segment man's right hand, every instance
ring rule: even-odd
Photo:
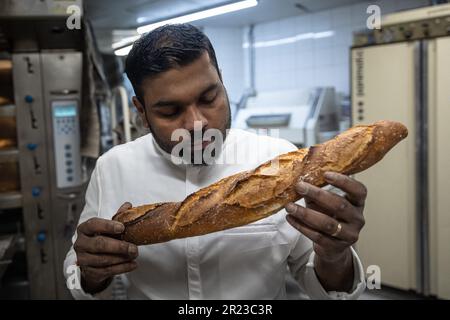
[[[104,290],[110,283],[114,275],[125,273],[134,270],[137,266],[135,259],[138,257],[138,249],[136,245],[113,238],[121,234],[124,230],[124,225],[119,222],[98,218],[91,218],[78,226],[77,231],[78,235],[74,247],[77,257],[77,263],[80,267],[81,271],[81,284],[85,292],[93,294]],[[119,208],[118,212],[126,210],[130,208],[131,204],[126,202]]]

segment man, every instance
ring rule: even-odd
[[[73,246],[66,257],[65,268],[76,264],[81,270],[81,288],[70,290],[75,298],[105,297],[111,288],[111,281],[115,275],[125,274],[128,284],[128,297],[139,299],[282,299],[287,297],[286,280],[294,278],[299,290],[315,299],[357,298],[365,286],[362,267],[356,254],[351,247],[357,240],[364,221],[362,213],[367,192],[362,184],[346,176],[334,173],[326,173],[327,182],[345,191],[345,198],[300,181],[296,189],[305,197],[307,207],[291,203],[283,210],[267,218],[248,225],[206,235],[139,247],[117,239],[124,229],[122,224],[110,220],[116,212],[147,203],[181,201],[188,195],[226,176],[256,167],[254,160],[235,163],[206,163],[205,158],[195,164],[172,161],[179,156],[193,158],[194,151],[207,150],[209,143],[194,137],[213,128],[222,133],[225,142],[216,150],[215,159],[230,155],[233,150],[251,150],[257,144],[257,150],[250,152],[248,156],[257,156],[260,163],[283,153],[295,150],[295,146],[284,140],[258,135],[240,130],[229,130],[231,121],[229,101],[224,87],[213,47],[206,36],[194,26],[183,24],[161,27],[145,35],[135,43],[126,61],[126,72],[136,93],[132,101],[152,133],[129,143],[117,146],[99,158],[86,193],[86,205],[81,215]],[[194,150],[172,153],[181,141],[172,134],[181,128],[195,139],[189,143]]]

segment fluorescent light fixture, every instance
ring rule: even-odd
[[[136,20],[137,23],[140,24],[148,20],[148,18],[146,17],[138,17]]]
[[[279,39],[264,41],[255,42],[254,45],[255,48],[259,48],[268,47],[287,44],[294,43],[302,40],[311,39],[316,39],[330,37],[334,35],[334,31],[322,31],[324,32],[311,33],[313,32],[308,33],[298,34],[294,36]],[[247,48],[249,47],[249,43],[244,43],[242,48]]]
[[[325,31],[323,32],[319,32],[314,34],[314,38],[316,39],[321,38],[329,37],[334,35],[334,31]]]
[[[256,0],[245,0],[197,12],[162,21],[147,25],[137,28],[137,33],[142,34],[148,32],[159,27],[167,24],[186,23],[203,19],[248,8],[256,6],[259,2]],[[114,51],[115,55],[120,56],[124,56],[128,54],[132,47],[132,45],[121,47],[138,39],[140,36],[134,36],[125,38],[117,42],[112,45],[113,48],[121,48]],[[139,17],[142,19],[144,17]]]
[[[137,28],[137,33],[142,34],[148,32],[159,27],[167,24],[186,23],[203,19],[224,14],[248,8],[256,6],[259,2],[256,0],[245,0],[221,6],[189,14],[158,22],[143,26]]]
[[[127,37],[122,39],[119,41],[112,44],[112,48],[114,49],[122,47],[130,43],[136,41],[139,37],[140,39],[140,35],[136,35],[136,36]]]
[[[114,51],[115,55],[118,56],[125,56],[129,53],[132,48],[132,45],[129,45],[129,46],[118,49]]]

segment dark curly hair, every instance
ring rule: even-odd
[[[126,59],[125,67],[125,71],[132,85],[138,99],[143,105],[143,94],[141,86],[144,79],[151,77],[176,67],[187,65],[199,58],[205,52],[207,52],[213,65],[221,77],[214,49],[209,39],[201,30],[190,24],[175,24],[162,26],[144,35],[135,42]]]

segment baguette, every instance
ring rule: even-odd
[[[244,225],[262,219],[279,211],[288,203],[297,201],[302,198],[295,190],[295,184],[300,179],[311,184],[321,187],[326,184],[322,174],[328,170],[349,175],[363,171],[381,160],[385,154],[408,134],[406,127],[400,123],[391,121],[380,121],[370,125],[362,125],[351,128],[325,143],[283,154],[275,158],[279,162],[275,173],[270,161],[264,163],[253,170],[238,173],[223,179],[190,195],[180,202],[155,203],[131,208],[115,215],[112,220],[122,222],[126,227],[121,239],[139,245],[144,245],[169,241],[173,239],[202,235]]]

